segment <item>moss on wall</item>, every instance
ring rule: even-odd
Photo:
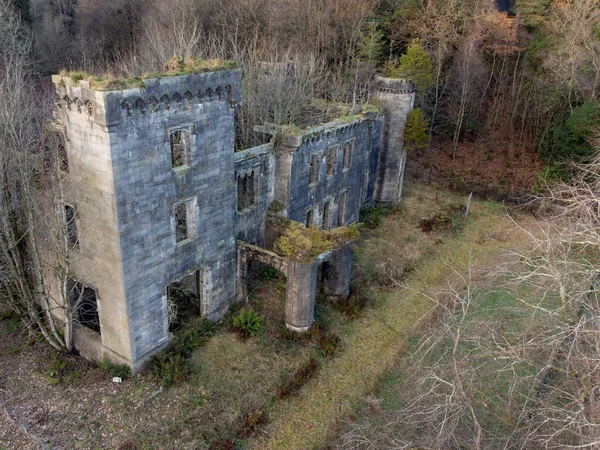
[[[358,238],[360,233],[356,224],[337,228],[329,231],[321,230],[312,227],[307,229],[302,223],[286,219],[280,219],[279,225],[283,228],[283,234],[274,242],[274,251],[281,256],[300,262],[309,262],[325,252],[338,250],[347,243]]]
[[[120,78],[110,75],[98,76],[82,72],[61,70],[60,76],[70,78],[75,85],[82,80],[89,81],[91,89],[100,90],[119,90],[131,88],[135,88],[146,89],[146,84],[144,80],[160,78],[170,76],[179,76],[197,73],[202,73],[233,69],[237,68],[237,62],[228,60],[214,59],[205,60],[186,57],[173,57],[164,64],[165,72],[147,73],[143,74],[138,77],[128,77]]]

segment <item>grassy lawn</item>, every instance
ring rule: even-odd
[[[264,331],[261,336],[245,339],[230,331],[226,322],[190,358],[191,374],[185,381],[164,389],[146,373],[119,384],[111,383],[111,374],[73,358],[69,358],[57,385],[50,385],[46,376],[51,368],[53,353],[42,343],[22,344],[28,339],[3,321],[0,326],[0,394],[14,413],[15,420],[0,423],[0,447],[25,449],[37,439],[61,448],[217,449],[256,448],[308,449],[325,447],[340,429],[342,419],[346,419],[365,404],[365,400],[392,371],[405,350],[409,338],[420,330],[433,305],[421,292],[430,293],[454,278],[450,266],[460,270],[470,265],[483,267],[500,257],[503,248],[512,245],[517,237],[508,231],[513,227],[500,205],[475,201],[470,218],[464,223],[454,214],[449,214],[450,220],[441,222],[443,230],[424,233],[420,226],[422,219],[445,214],[449,205],[465,199],[419,185],[407,186],[402,206],[374,219],[381,225],[364,232],[357,245],[351,306],[333,306],[318,298],[315,331],[300,339],[286,331],[284,324],[285,278],[271,271],[260,273],[250,289],[251,305],[263,317]],[[18,423],[26,426],[29,436],[25,435]],[[283,395],[284,386],[293,386]]]

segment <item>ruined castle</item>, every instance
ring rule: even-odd
[[[73,245],[72,265],[77,292],[85,297],[74,326],[74,345],[83,355],[98,360],[107,358],[138,370],[144,361],[169,344],[168,306],[170,285],[181,282],[200,299],[200,315],[217,321],[233,301],[245,301],[248,264],[253,260],[274,266],[287,275],[286,327],[298,331],[307,330],[313,322],[318,267],[323,264],[329,266],[322,287],[330,298],[345,298],[349,292],[352,257],[350,244],[322,254],[309,261],[295,261],[271,251],[278,230],[268,219],[273,215],[327,230],[359,221],[359,209],[376,203],[395,204],[400,199],[406,155],[402,140],[406,118],[415,101],[412,82],[377,77],[374,94],[381,108],[294,133],[275,131],[270,143],[238,152],[234,152],[234,109],[241,100],[241,69],[146,79],[141,86],[123,89],[96,88],[87,81],[59,75],[52,78],[61,101],[55,113],[57,127],[64,135],[72,190],[64,206],[68,236]]]

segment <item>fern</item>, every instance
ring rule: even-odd
[[[262,319],[253,309],[249,308],[245,308],[240,311],[238,315],[232,317],[232,321],[233,327],[239,331],[247,337],[255,336],[260,334],[263,330]]]

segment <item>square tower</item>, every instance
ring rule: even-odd
[[[125,87],[126,82],[114,89],[73,76],[54,76],[53,81],[61,101],[55,117],[65,136],[71,193],[67,199],[69,235],[73,237],[72,267],[78,283],[90,299],[84,316],[74,330],[74,344],[83,354],[94,359],[108,358],[129,364],[135,373],[146,359],[165,346],[169,342],[167,293],[171,284],[178,282],[192,283],[201,303],[201,314],[210,319],[218,319],[236,295],[236,255],[235,224],[237,209],[235,194],[233,104],[240,99],[241,70],[233,69],[141,80],[136,80],[137,87]],[[97,325],[85,323],[95,314]]]

